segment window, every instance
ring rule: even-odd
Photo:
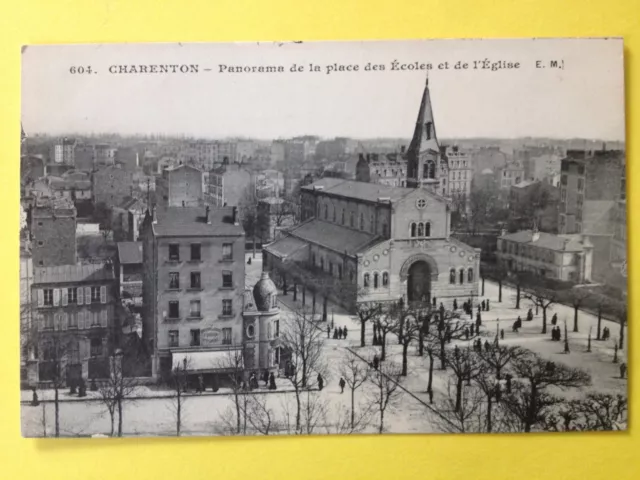
[[[584,175],[585,173],[585,169],[584,165],[580,165],[578,168],[578,171],[579,175]]]
[[[417,200],[416,204],[417,208],[421,209],[425,207],[426,205],[426,200],[422,198],[421,198]]]
[[[426,134],[427,140],[430,140],[432,136],[432,122],[427,122],[425,125]]]
[[[316,254],[313,252],[312,251],[311,258],[311,262],[314,267],[316,266]]]
[[[415,237],[416,235],[416,223],[414,222],[412,223],[411,224],[411,237]]]
[[[345,223],[345,211],[346,210],[342,209],[341,216],[341,224],[344,225]]]
[[[224,243],[222,246],[222,256],[223,260],[231,260],[233,257],[233,251],[232,244],[230,243]]]
[[[190,303],[190,317],[194,318],[198,318],[201,317],[201,304],[200,300],[191,300]]]
[[[379,275],[376,271],[373,275],[373,288],[376,289],[379,287]]]
[[[353,228],[355,227],[355,216],[354,212],[350,212],[350,227]]]
[[[70,304],[77,304],[77,288],[68,288],[67,291],[67,303]]]
[[[222,315],[226,316],[230,316],[233,315],[232,304],[232,300],[230,299],[223,299],[222,302]]]
[[[577,186],[578,191],[582,191],[584,188],[584,180],[582,179],[578,179]]]
[[[424,226],[422,222],[420,222],[419,224],[418,222],[417,236],[419,237],[423,237],[424,235]]]
[[[53,289],[44,289],[43,291],[44,301],[44,305],[47,306],[52,306],[53,304]]]
[[[383,272],[382,275],[382,285],[383,287],[387,287],[389,283],[389,277],[388,272]]]
[[[320,261],[320,269],[324,271],[324,260],[321,256]]]
[[[383,235],[387,235],[388,234],[387,231],[388,228],[386,223],[383,222],[381,226],[381,231]]]
[[[179,245],[177,244],[170,244],[169,247],[169,260],[172,261],[179,261]]]
[[[430,222],[426,222],[425,225],[425,231],[424,236],[426,237],[430,237],[431,231],[431,226]]]
[[[273,321],[274,329],[274,334],[275,338],[278,338],[280,335],[279,320],[275,320]]]
[[[360,230],[364,230],[365,228],[364,214],[362,212],[360,215]]]
[[[464,273],[465,275],[464,269],[460,269],[459,274],[459,283],[462,284],[464,283]]]
[[[103,347],[101,338],[92,338],[90,342],[90,354],[92,357],[101,356],[102,354]]]
[[[424,177],[430,179],[435,179],[435,173],[436,167],[434,162],[430,160],[425,164]]]
[[[247,326],[246,330],[246,334],[249,339],[253,339],[255,336],[255,326],[252,324],[251,324]]]
[[[449,280],[450,284],[455,284],[456,282],[456,272],[454,268],[450,269],[450,276]]]
[[[91,303],[100,303],[101,299],[100,294],[100,287],[94,287],[91,287]]]
[[[201,273],[199,272],[191,272],[190,277],[190,288],[193,289],[201,289]]]
[[[169,275],[169,289],[179,289],[180,287],[179,276],[179,272],[170,272]]]
[[[363,286],[366,288],[368,288],[370,284],[370,275],[369,273],[365,273],[363,279]]]
[[[222,331],[223,336],[222,340],[222,344],[226,345],[230,345],[232,342],[232,329],[230,328],[223,328]]]
[[[277,308],[277,295],[273,294],[270,296],[271,304],[271,308],[273,309]]]
[[[178,347],[179,345],[179,331],[177,330],[169,330],[168,335],[168,339],[169,347]]]
[[[232,272],[230,271],[223,271],[222,274],[222,284],[223,288],[232,288],[233,286]]]
[[[370,231],[373,233],[375,233],[375,219],[373,214],[372,213],[370,220]]]
[[[169,308],[169,312],[168,314],[169,318],[175,319],[179,318],[179,302],[177,301],[169,301],[168,304]]]
[[[70,329],[74,328],[78,328],[78,312],[69,312],[68,315],[68,328]]]
[[[468,282],[470,283],[474,281],[473,269],[472,268],[468,268],[467,274]]]
[[[343,278],[343,269],[342,265],[339,264],[338,267],[338,278],[341,279]]]
[[[332,212],[332,220],[335,224],[336,220],[336,209],[337,208],[333,207]]]
[[[200,329],[191,329],[190,332],[191,341],[190,342],[190,346],[200,346]]]
[[[200,261],[201,259],[201,245],[199,244],[191,244],[190,249],[191,257],[190,255],[191,261]]]
[[[324,207],[324,219],[327,220],[328,218],[328,207],[326,204]]]

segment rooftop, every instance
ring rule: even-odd
[[[108,281],[114,279],[113,269],[108,265],[101,262],[96,264],[82,264],[47,267],[38,267],[34,268],[34,284],[43,283],[68,283],[89,282]]]
[[[292,236],[308,242],[328,248],[334,251],[350,255],[354,255],[359,252],[379,238],[373,234],[352,229],[339,225],[315,219],[312,219],[289,231]]]
[[[206,221],[206,209],[199,207],[169,207],[156,210],[156,221],[153,225],[153,231],[156,236],[180,237],[189,236],[235,236],[244,235],[244,231],[241,225],[233,223],[233,207],[225,207],[210,209],[209,214],[209,222]]]
[[[120,264],[139,264],[143,263],[143,255],[142,242],[119,242],[117,245],[118,252],[118,256]]]
[[[512,188],[525,188],[540,182],[533,180],[524,180],[516,184],[512,185]]]
[[[572,252],[573,251],[578,252],[584,250],[585,244],[581,235],[556,235],[544,232],[538,232],[539,237],[534,242],[534,232],[530,229],[504,235],[499,238],[522,244],[529,244],[556,251]]]
[[[414,189],[395,187],[385,185],[332,178],[323,178],[309,185],[302,187],[303,190],[312,191],[320,189],[324,192],[334,195],[368,201],[377,202],[382,198],[387,198],[393,201],[400,199],[411,193]]]

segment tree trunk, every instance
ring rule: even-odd
[[[236,406],[237,420],[237,433],[240,434],[241,430],[241,411],[237,389],[237,384],[234,393]]]
[[[302,306],[305,306],[306,304],[306,288],[304,284],[302,287]]]
[[[577,332],[579,331],[578,326],[578,306],[576,305],[574,305],[574,319],[573,332]]]
[[[56,384],[54,388],[54,401],[55,421],[55,437],[59,437],[59,389],[56,382]]]
[[[352,388],[351,391],[351,419],[350,417],[351,423],[351,429],[353,430],[355,426],[355,388]]]
[[[181,434],[181,393],[178,393],[177,399],[176,422],[176,435],[179,437]]]
[[[463,380],[462,376],[457,377],[456,386],[456,395],[455,412],[460,412],[461,407],[462,395],[463,384]]]
[[[297,409],[296,412],[296,433],[300,433],[301,425],[301,408],[300,397],[300,393],[297,387],[295,388],[296,404]]]
[[[386,360],[386,333],[388,332],[384,331],[386,332],[382,332],[381,338],[379,337],[381,344],[381,359],[379,360],[383,361]],[[380,336],[380,331],[379,334]]]
[[[361,347],[365,347],[366,346],[365,335],[365,331],[366,321],[361,320],[360,341],[360,345]]]
[[[384,409],[381,408],[380,411],[380,421],[379,430],[379,434],[381,434],[383,433],[384,425]]]
[[[407,358],[409,342],[404,342],[402,346],[402,369],[401,376],[407,376]]]
[[[537,399],[537,390],[536,386],[532,383],[529,403],[529,408],[527,409],[526,416],[524,423],[524,431],[527,433],[531,432],[531,428],[536,421]]]
[[[484,296],[485,294],[485,277],[483,276],[481,280],[481,295]]]
[[[498,301],[500,304],[502,301],[502,280],[498,281],[499,290],[499,294]]]
[[[487,432],[490,433],[492,432],[492,396],[490,393],[487,397]]]
[[[445,349],[446,337],[445,339],[444,336],[440,339],[440,350],[441,370],[445,370],[446,369],[445,356]]]
[[[322,317],[322,321],[325,322],[327,321],[327,306],[328,300],[326,296],[323,299],[323,306]]]
[[[123,416],[122,399],[118,398],[117,402],[118,410],[118,437],[122,437],[123,423]]]
[[[398,336],[398,344],[402,344],[404,335],[403,334],[404,322],[405,320],[403,316],[401,319],[400,317]]]
[[[434,367],[434,363],[433,354],[432,350],[429,350],[428,353],[430,362],[429,367],[429,372],[428,381],[427,392],[431,392],[432,390],[433,373]]]
[[[516,301],[516,309],[520,309],[520,303],[521,289],[520,284],[517,284]]]
[[[256,257],[256,243],[255,234],[253,237],[253,251],[252,255],[255,260]]]
[[[597,321],[597,335],[596,340],[601,340],[601,332],[602,312],[602,308],[598,308]]]
[[[422,327],[419,332],[419,336],[418,341],[419,341],[418,350],[418,355],[422,357],[424,354],[424,344],[423,346],[424,340],[424,333]]]
[[[293,300],[294,302],[297,301],[297,283],[294,283],[293,290]]]
[[[625,336],[624,329],[625,325],[624,323],[624,319],[621,319],[620,322],[620,327],[619,344],[619,348],[622,349],[624,348],[624,334]]]
[[[547,332],[547,321],[546,306],[542,311],[543,321],[542,330],[541,334],[546,334]]]

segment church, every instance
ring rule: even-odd
[[[447,192],[448,167],[436,136],[429,91],[427,82],[420,106],[414,134],[407,155],[408,159],[406,188],[331,178],[324,178],[301,188],[301,224],[289,230],[286,236],[264,248],[265,267],[280,277],[285,290],[292,286],[315,308],[318,301],[322,302],[322,310],[325,317],[327,301],[331,300],[351,309],[358,302],[389,302],[393,301],[442,303],[447,307],[478,296],[478,282],[480,251],[451,237],[451,204]]]

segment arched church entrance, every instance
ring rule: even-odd
[[[420,260],[413,263],[408,269],[407,282],[407,298],[409,303],[418,302],[431,302],[431,279],[432,273],[429,265],[425,260]]]

